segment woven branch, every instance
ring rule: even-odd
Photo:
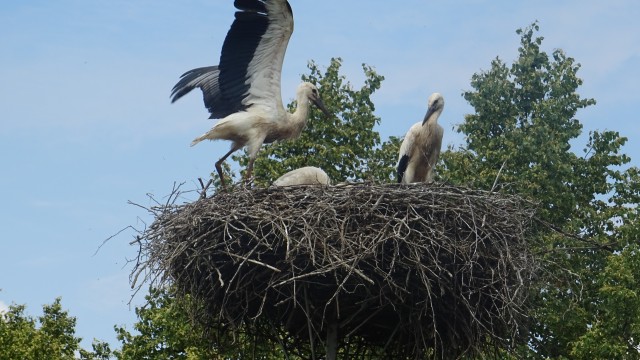
[[[207,304],[200,317],[212,323],[222,323],[237,327],[262,319],[284,328],[294,337],[308,343],[321,339],[332,319],[337,318],[341,338],[356,338],[384,349],[389,354],[419,357],[428,352],[439,357],[452,357],[481,350],[491,344],[512,345],[518,338],[526,319],[524,305],[537,266],[524,238],[534,214],[532,205],[517,197],[443,185],[378,185],[365,183],[334,186],[294,187],[226,191],[185,205],[163,205],[151,209],[156,219],[140,238],[140,256],[134,274],[144,273],[146,280],[161,284],[173,284],[179,295],[189,294]]]

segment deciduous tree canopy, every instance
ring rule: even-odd
[[[532,317],[530,340],[522,349],[520,356],[599,358],[638,358],[640,316],[627,305],[637,302],[640,273],[637,252],[639,233],[637,205],[640,193],[640,181],[637,168],[623,168],[631,159],[621,151],[627,139],[614,131],[592,131],[584,148],[574,146],[581,138],[582,125],[576,117],[579,110],[595,104],[595,100],[581,98],[577,91],[582,82],[577,76],[580,65],[561,50],[554,50],[550,55],[542,50],[543,37],[536,36],[539,24],[535,23],[524,29],[518,30],[521,40],[517,59],[509,66],[496,57],[489,70],[473,75],[471,83],[473,89],[462,94],[476,110],[465,118],[458,130],[466,135],[467,144],[459,149],[450,149],[444,155],[442,179],[483,189],[493,189],[521,195],[539,203],[540,226],[538,236],[532,239],[546,265],[546,272],[542,275],[537,296],[531,303]],[[550,227],[561,231],[549,231]]]

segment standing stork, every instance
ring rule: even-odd
[[[429,182],[433,181],[433,169],[438,160],[441,149],[443,134],[443,129],[437,122],[438,119],[444,108],[444,99],[440,93],[433,93],[428,100],[428,109],[423,121],[415,124],[408,131],[400,147],[399,158],[397,169],[398,175],[398,182],[406,184],[417,182]]]
[[[287,112],[282,104],[281,89],[281,75],[283,60],[290,37],[293,31],[293,16],[291,8],[287,0],[235,0],[234,4],[237,9],[234,20],[223,44],[219,65],[197,68],[184,73],[172,90],[172,103],[196,88],[202,89],[205,105],[211,114],[210,119],[220,119],[213,128],[192,142],[191,147],[205,139],[214,140],[222,139],[231,141],[231,150],[216,162],[215,166],[224,188],[225,184],[221,165],[232,153],[246,146],[249,158],[245,179],[251,179],[254,161],[262,144],[284,139],[299,138],[308,118],[310,101],[319,107],[325,114],[329,115],[314,84],[303,82],[297,89],[297,109],[292,113]]]

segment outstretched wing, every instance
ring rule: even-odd
[[[211,66],[207,67],[197,68],[187,72],[182,75],[180,81],[176,84],[172,90],[172,102],[176,101],[191,91],[196,88],[200,88],[203,93],[203,100],[211,115],[211,118],[221,118],[226,116],[239,110],[233,103],[224,101],[219,86],[219,71],[218,66]]]
[[[260,106],[272,111],[283,111],[280,86],[282,66],[287,46],[293,30],[293,13],[287,0],[235,0],[234,6],[239,10],[235,14],[235,19],[224,41],[219,65],[191,70],[183,75],[172,91],[173,102],[195,88],[199,88],[203,91],[205,105],[211,114],[211,118],[221,118],[236,112],[244,110],[252,106]]]

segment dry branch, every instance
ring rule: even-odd
[[[134,270],[157,284],[173,284],[179,295],[188,294],[208,304],[199,316],[203,321],[228,324],[233,327],[248,326],[257,319],[264,319],[288,330],[293,337],[306,342],[321,342],[327,329],[327,319],[337,314],[340,335],[378,346],[397,356],[419,356],[428,352],[439,357],[448,357],[476,351],[492,343],[511,344],[518,338],[525,320],[523,307],[536,266],[525,240],[525,233],[533,217],[533,206],[517,197],[450,186],[351,184],[331,187],[317,186],[239,190],[229,193],[224,192],[183,205],[167,205],[151,208],[156,220],[141,235],[140,261]]]

